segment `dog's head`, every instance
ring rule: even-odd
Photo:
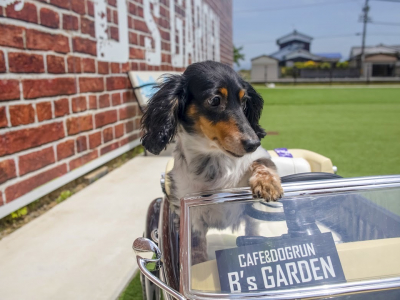
[[[147,108],[142,119],[142,128],[144,132],[142,142],[145,148],[156,155],[174,138],[179,123],[183,128],[188,134],[198,136],[207,139],[220,150],[233,156],[240,157],[257,149],[260,144],[260,139],[265,136],[265,132],[258,123],[263,106],[263,98],[230,67],[221,63],[210,61],[191,64],[182,75],[173,75],[166,77],[164,82],[158,86],[158,90],[149,101]]]

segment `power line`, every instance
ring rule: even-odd
[[[301,5],[281,7],[263,8],[254,9],[246,10],[239,10],[233,12],[235,13],[247,13],[256,12],[269,11],[286,10],[290,9],[303,8],[315,6],[321,6],[335,4],[348,3],[358,1],[356,0],[348,0],[344,1],[339,1],[325,2],[310,4]]]
[[[385,2],[400,3],[400,0],[375,0],[373,1]]]
[[[374,21],[370,21],[369,23],[377,25],[381,25],[396,26],[400,26],[400,23],[390,22],[384,22]]]
[[[321,36],[313,38],[316,40],[325,39],[337,38],[348,37],[354,37],[359,36],[362,34],[360,33],[357,33],[353,34],[343,34],[337,35]],[[263,41],[257,40],[257,41],[237,42],[235,42],[235,44],[246,45],[259,44],[274,43],[277,41],[275,40],[267,40]],[[386,33],[383,32],[379,33],[370,33],[369,36],[400,36],[400,33],[396,34],[392,33]]]

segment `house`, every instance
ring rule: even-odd
[[[279,62],[278,59],[272,57],[267,55],[262,55],[251,59],[252,66],[251,71],[251,82],[273,82],[277,80],[279,76],[280,71],[278,66]]]
[[[364,54],[365,56],[363,65],[361,62],[362,47],[352,47],[350,53],[350,66],[355,67],[361,67],[364,77],[389,77],[400,76],[400,45],[390,46],[380,44],[376,46],[368,46],[364,48]]]
[[[342,57],[340,53],[322,53],[314,54],[310,52],[311,47],[311,43],[313,38],[309,36],[294,30],[293,32],[286,35],[276,40],[279,47],[279,50],[271,54],[270,53],[270,57],[276,58],[279,62],[279,66],[285,66],[290,67],[294,65],[294,62],[304,62],[306,61],[323,62],[337,63]]]
[[[340,53],[322,53],[314,54],[310,52],[312,42],[313,38],[295,30],[294,31],[276,40],[279,47],[279,50],[269,55],[262,55],[251,59],[252,66],[251,73],[251,82],[272,82],[277,80],[280,75],[280,67],[293,67],[295,62],[303,62],[307,61],[322,62],[328,62],[334,64],[339,61],[342,57]]]

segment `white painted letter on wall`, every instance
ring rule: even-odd
[[[97,43],[97,56],[99,61],[119,62],[124,63],[129,60],[129,48],[128,35],[127,8],[125,0],[117,0],[118,23],[119,41],[114,41],[109,39],[107,34],[108,30],[107,17],[106,0],[94,0],[95,8],[95,27]]]

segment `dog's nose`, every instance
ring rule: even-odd
[[[259,140],[243,140],[242,143],[245,151],[249,153],[252,152],[254,152],[261,144]]]

